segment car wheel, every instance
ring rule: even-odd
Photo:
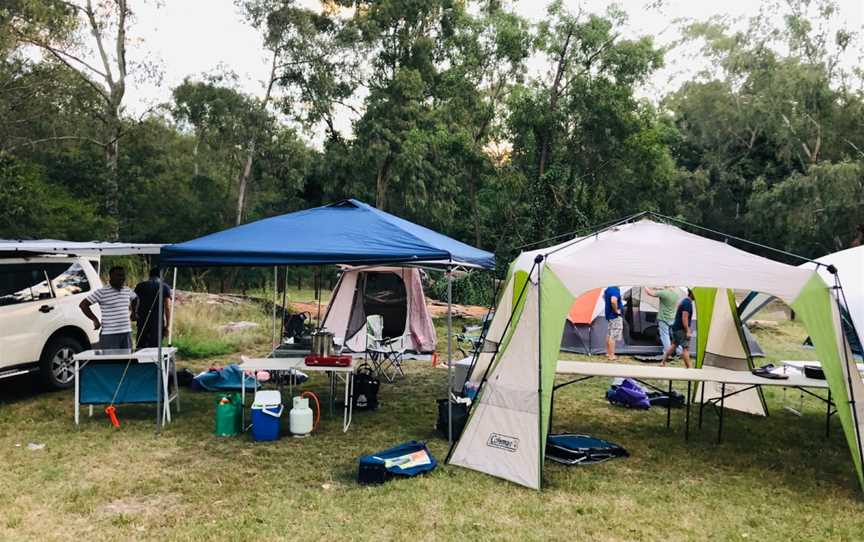
[[[43,381],[48,386],[54,389],[63,389],[71,387],[74,383],[74,355],[82,351],[84,347],[76,340],[69,337],[58,337],[50,341],[43,352],[40,369]]]

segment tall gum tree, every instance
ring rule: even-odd
[[[123,107],[130,67],[127,62],[128,28],[133,15],[127,0],[16,0],[8,10],[8,31],[18,44],[38,48],[49,58],[70,70],[90,86],[101,99],[100,107],[92,113],[102,127],[102,135],[98,140],[88,139],[103,149],[106,171],[104,202],[106,214],[114,220],[108,236],[116,239],[119,231],[119,182],[118,165],[120,142],[124,134]],[[82,138],[73,133],[49,137],[45,141]]]

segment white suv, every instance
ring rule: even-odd
[[[90,261],[84,258],[64,256],[41,256],[22,258],[0,258],[0,378],[39,370],[45,383],[54,389],[72,386],[74,374],[73,355],[98,343],[98,332],[93,329],[93,323],[80,311],[79,304],[89,292],[102,286],[99,276]]]

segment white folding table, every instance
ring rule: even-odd
[[[74,355],[74,419],[77,426],[80,421],[80,370],[90,362],[120,362],[144,364],[158,364],[158,348],[142,348],[136,351],[118,349],[90,349]],[[177,380],[176,364],[174,358],[178,348],[170,347],[162,347],[162,362],[159,367],[157,383],[162,388],[156,392],[157,426],[163,425],[171,421],[170,404],[175,401],[178,413],[180,408],[179,387]],[[169,374],[172,370],[175,384],[174,394],[169,397]],[[92,417],[93,410],[92,403],[89,407],[89,412]]]
[[[353,396],[355,371],[358,365],[357,359],[352,357],[350,365],[344,366],[337,366],[305,365],[305,358],[251,358],[241,357],[240,369],[244,371],[272,371],[286,372],[290,374],[295,371],[327,373],[330,379],[329,402],[331,415],[334,411],[337,382],[341,380],[345,387],[344,396],[345,404],[343,408],[343,432],[347,432],[352,420],[353,412]],[[241,398],[243,406],[243,412],[242,425],[245,431],[245,407],[246,377],[241,378]],[[293,376],[289,380],[289,395],[293,393]],[[256,378],[255,390],[257,391],[257,380]]]
[[[596,362],[558,361],[556,373],[578,375],[582,377],[555,386],[554,391],[561,387],[595,377],[625,378],[663,380],[668,380],[670,392],[674,381],[683,381],[688,383],[685,423],[685,438],[689,438],[690,398],[690,389],[693,382],[713,382],[721,385],[720,397],[710,398],[707,402],[719,407],[718,442],[722,440],[724,402],[726,398],[759,386],[776,386],[788,388],[797,388],[827,403],[826,427],[830,427],[830,418],[836,411],[832,410],[831,392],[826,380],[807,378],[802,374],[788,373],[786,379],[772,379],[759,376],[743,371],[735,371],[712,367],[696,369]],[[806,388],[829,390],[827,399]],[[667,405],[667,428],[671,422],[671,400]],[[726,394],[726,385],[744,386]],[[703,399],[700,404],[700,428],[702,419],[702,411],[705,406],[703,385]]]

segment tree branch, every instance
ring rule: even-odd
[[[105,71],[104,77],[109,86],[113,89],[114,81],[109,60],[102,40],[101,33],[92,8],[92,4],[91,0],[87,0],[86,6],[83,10],[87,17],[91,29],[91,33],[96,41],[98,49]],[[122,30],[118,30],[119,34]]]
[[[76,140],[90,142],[104,148],[107,144],[89,137],[79,136],[55,136],[34,140],[24,141],[16,145],[8,146],[3,149],[4,151],[9,152],[17,148],[29,145],[34,146],[41,143],[53,141]]]

